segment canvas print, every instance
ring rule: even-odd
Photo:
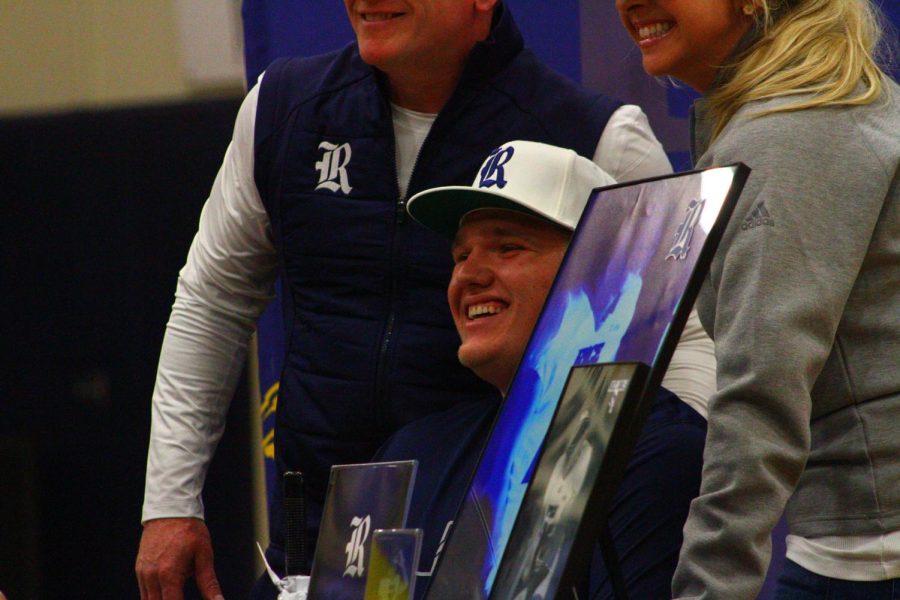
[[[650,366],[649,385],[659,383],[709,265],[713,253],[749,170],[741,164],[656,178],[596,189],[584,212],[491,433],[428,590],[428,600],[488,597],[534,470],[534,466],[572,366],[616,362],[641,362]]]
[[[416,460],[392,462],[332,466],[310,581],[310,597],[334,600],[363,600],[369,565],[372,533],[378,529],[399,529],[405,527],[417,464]]]

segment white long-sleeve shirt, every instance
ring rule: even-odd
[[[254,128],[259,86],[258,82],[241,105],[230,144],[201,215],[199,228],[178,281],[174,303],[162,347],[152,405],[152,420],[142,521],[166,517],[204,517],[201,493],[209,462],[222,433],[227,409],[246,356],[248,339],[261,312],[274,295],[277,261],[268,218],[254,181]],[[647,118],[637,106],[625,105],[614,112],[599,140],[593,160],[620,182],[672,172],[669,161],[651,130]],[[662,383],[705,417],[706,399],[715,391],[715,361],[712,342],[703,330],[693,311]],[[403,196],[417,153],[436,116],[394,107],[393,113],[399,182]]]

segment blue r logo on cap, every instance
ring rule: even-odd
[[[507,184],[503,167],[512,157],[514,153],[514,147],[501,148],[492,151],[481,170],[480,175],[479,187],[483,188],[495,186],[502,189]]]

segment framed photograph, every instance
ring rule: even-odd
[[[378,529],[399,529],[405,527],[417,466],[416,460],[332,466],[311,573],[309,592],[310,598],[326,598],[330,600],[360,600],[364,598],[371,551],[372,534]]]
[[[749,170],[741,164],[676,174],[600,188],[592,193],[546,301],[505,400],[499,412],[428,589],[427,600],[488,599],[534,472],[534,467],[573,366],[607,363],[644,363],[650,367],[642,393],[648,397],[655,395]]]
[[[639,405],[649,369],[643,363],[612,363],[572,367],[571,371],[509,540],[490,597],[500,599],[557,598],[557,592],[571,587],[577,574],[590,558],[594,542],[603,524],[603,519],[595,517],[605,514],[625,467],[620,459],[636,440],[639,432],[632,427],[616,427],[619,422],[630,423],[641,409]]]

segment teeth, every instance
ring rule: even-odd
[[[468,319],[474,319],[484,315],[489,315],[498,314],[504,310],[504,307],[494,304],[483,304],[479,305],[473,305],[468,308]]]
[[[638,32],[639,38],[642,40],[661,36],[668,32],[673,27],[672,23],[665,22],[667,23],[657,23],[647,26],[639,27]]]
[[[386,21],[399,15],[401,13],[363,13],[361,16],[364,21],[369,22],[375,22]]]

